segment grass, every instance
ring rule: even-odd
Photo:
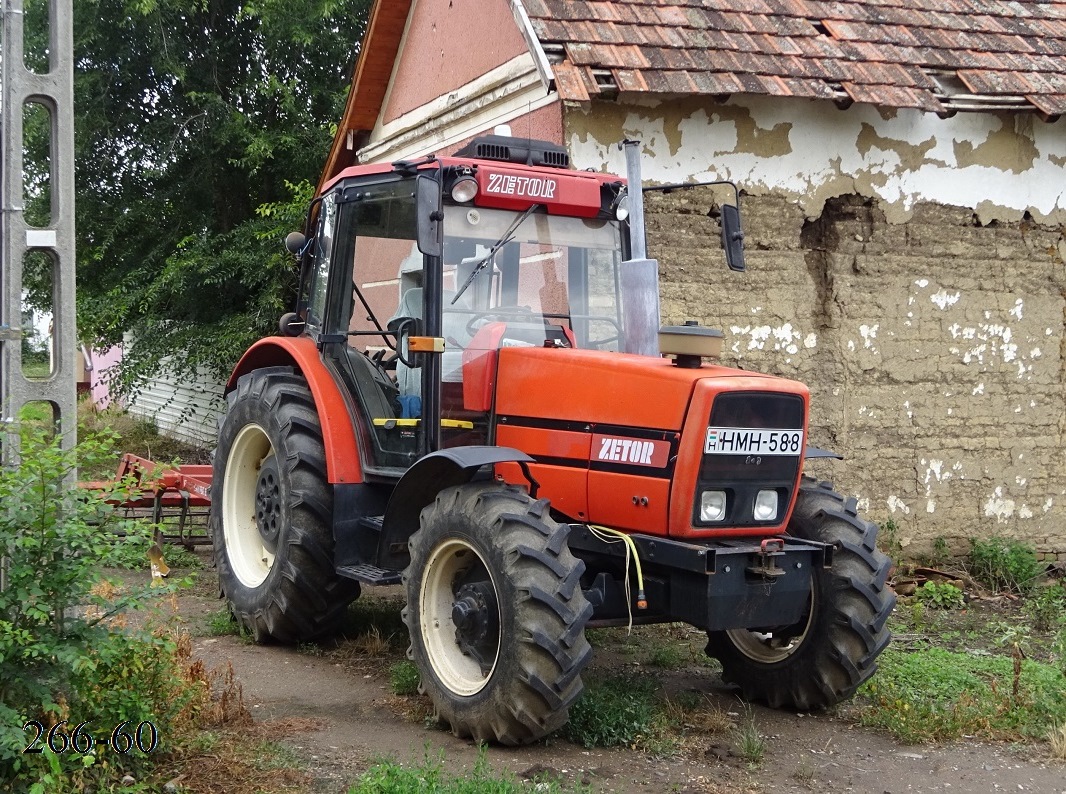
[[[1052,726],[1049,730],[1046,737],[1050,748],[1050,755],[1053,760],[1062,762],[1066,762],[1066,722]]]
[[[913,651],[891,645],[880,658],[880,672],[859,691],[865,704],[860,711],[861,724],[885,729],[901,741],[908,743],[936,742],[967,736],[1006,741],[1043,739],[1053,726],[1066,720],[1066,675],[1051,665],[1006,655],[978,655],[932,647]]]
[[[249,633],[234,617],[228,607],[224,605],[207,616],[207,631],[210,636],[236,636],[248,642],[252,641]]]
[[[563,787],[559,781],[550,778],[534,779],[531,787],[511,774],[495,772],[490,767],[482,749],[471,772],[463,775],[450,775],[445,772],[443,753],[434,760],[428,756],[417,766],[407,767],[390,760],[382,760],[371,766],[349,790],[348,794],[406,794],[417,791],[427,791],[436,794],[519,794],[532,790],[545,794],[558,794],[589,791],[586,787]]]

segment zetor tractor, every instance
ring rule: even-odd
[[[707,631],[707,651],[748,699],[806,711],[848,698],[874,672],[895,598],[885,584],[890,561],[875,548],[876,527],[857,515],[855,502],[802,475],[804,457],[832,454],[807,447],[808,389],[800,383],[706,363],[721,347],[721,333],[694,325],[659,329],[655,261],[643,259],[643,215],[626,204],[642,200],[639,180],[569,169],[567,152],[552,144],[495,135],[477,139],[454,156],[350,167],[327,184],[309,209],[307,234],[294,233],[286,243],[302,262],[297,310],[282,318],[280,332],[251,346],[229,380],[213,473],[212,527],[220,584],[234,617],[259,641],[301,642],[335,631],[361,586],[403,584],[412,658],[439,715],[457,735],[507,744],[528,743],[564,725],[592,652],[584,632],[590,627],[680,621]],[[738,207],[721,205],[722,238],[730,267],[743,268]]]

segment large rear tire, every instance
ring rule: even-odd
[[[241,377],[235,390],[228,395],[228,408],[220,431],[213,471],[211,522],[220,587],[236,620],[260,643],[270,638],[287,644],[314,639],[335,630],[348,604],[359,595],[359,583],[336,576],[333,558],[332,516],[333,504],[332,489],[327,481],[322,433],[314,401],[304,379],[289,368],[257,370]]]
[[[876,548],[877,526],[858,517],[854,498],[846,500],[832,489],[832,484],[804,477],[788,531],[793,536],[834,545],[832,569],[814,571],[812,593],[804,617],[793,627],[768,633],[742,629],[710,632],[706,652],[722,662],[724,680],[737,684],[746,700],[764,702],[772,707],[804,710],[827,707],[851,696],[877,670],[876,659],[891,640],[886,623],[895,603],[895,595],[886,583],[891,561]]]
[[[492,483],[475,483],[444,489],[421,513],[420,528],[410,539],[411,561],[403,576],[408,599],[403,614],[412,639],[409,654],[420,670],[423,685],[438,713],[457,736],[512,745],[531,743],[565,724],[569,707],[582,691],[581,673],[592,653],[583,631],[593,611],[579,584],[585,565],[571,553],[566,543],[569,528],[549,518],[547,500],[534,500],[521,490]]]

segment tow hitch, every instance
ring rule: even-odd
[[[772,580],[783,575],[787,572],[778,566],[776,558],[784,556],[784,540],[780,538],[766,538],[761,542],[759,551],[752,554],[753,564],[746,567],[746,571],[753,575]]]

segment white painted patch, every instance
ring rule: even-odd
[[[1019,518],[1024,519],[1028,519],[1033,517],[1033,512],[1024,502],[1018,510],[1018,514]]]
[[[915,281],[914,284],[922,289],[926,288],[930,283],[928,279],[923,278]]]
[[[978,395],[983,395],[985,391],[985,386],[983,382],[975,386],[971,394],[975,396]]]
[[[859,326],[859,332],[863,339],[864,347],[866,349],[876,350],[872,341],[876,339],[879,328],[879,324],[868,326],[864,324]]]
[[[1023,299],[1017,299],[1014,308],[1010,310],[1009,314],[1015,317],[1019,320],[1021,320],[1023,316]]]
[[[809,349],[813,349],[817,346],[818,340],[817,336],[813,331],[804,338],[803,343],[804,348]]]
[[[894,494],[889,496],[886,502],[891,513],[894,513],[898,511],[904,514],[910,514],[910,507],[900,498]]]
[[[931,499],[927,499],[926,512],[930,514],[934,513],[936,505],[935,500]]]
[[[930,482],[931,477],[935,477],[938,481],[941,480],[943,464],[943,460],[931,459],[928,464],[925,480],[926,484]],[[923,459],[923,465],[925,462]]]
[[[1048,497],[1045,501],[1042,507],[1042,510],[1045,514],[1050,511],[1053,505],[1053,498]]]
[[[1014,500],[1003,497],[1002,487],[997,487],[992,494],[984,504],[984,516],[995,518],[999,522],[1004,522],[1014,514],[1015,510],[1015,504]]]
[[[946,290],[942,289],[930,297],[931,301],[942,310],[946,310],[949,306],[954,306],[961,299],[961,292],[956,292],[950,295]]]

